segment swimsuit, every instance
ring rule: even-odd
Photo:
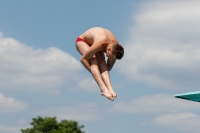
[[[82,41],[85,42],[82,38],[78,37],[76,40],[76,42]]]

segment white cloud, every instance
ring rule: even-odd
[[[16,123],[19,125],[25,125],[29,123],[25,118],[23,118],[19,119],[20,120]]]
[[[6,97],[0,93],[0,113],[14,112],[19,111],[25,110],[27,108],[27,104],[23,102],[19,101],[18,101],[15,99],[11,97]]]
[[[3,37],[3,33],[0,32],[0,37]]]
[[[159,116],[152,120],[152,121],[155,126],[159,126],[160,128],[160,126],[170,128],[168,127],[172,128],[182,131],[193,133],[198,133],[199,131],[200,116],[198,116],[194,114],[186,112],[184,113],[168,114],[163,115]]]
[[[187,89],[196,90],[200,85],[199,78],[200,80],[200,73],[199,69],[200,63],[200,37],[200,11],[199,4],[200,6],[200,1],[192,1],[186,0],[182,1],[178,0],[171,0],[167,1],[147,1],[143,2],[137,10],[133,17],[133,26],[130,30],[130,37],[127,41],[127,45],[125,45],[125,56],[121,63],[116,65],[119,70],[130,78],[136,80],[144,82],[154,86],[159,87],[175,89]]]
[[[58,107],[54,107],[42,110],[42,111],[37,112],[38,115],[46,117],[52,117],[56,116],[59,120],[67,119],[70,120],[87,121],[95,120],[100,119],[100,118],[96,109],[95,109],[97,105],[94,103],[87,103],[83,104],[79,104],[72,107],[70,106]]]
[[[192,110],[199,109],[199,103],[197,103],[180,99],[175,98],[171,95],[161,94],[157,94],[159,95],[144,96],[134,99],[130,102],[120,102],[114,105],[109,111],[114,112],[133,113],[158,113],[175,112]]]
[[[21,130],[21,127],[17,127],[9,126],[1,125],[0,128],[0,132],[7,133],[21,133],[20,128]]]
[[[16,126],[12,126],[0,125],[0,132],[3,133],[21,133],[21,129],[26,129],[27,127]]]
[[[100,90],[97,84],[93,78],[84,78],[86,79],[82,79],[78,84],[79,87],[84,90],[92,92],[90,91],[99,91]]]
[[[20,42],[12,38],[5,38],[1,33],[0,38],[0,63],[1,61],[0,70],[0,89],[12,89],[35,90],[46,90],[59,93],[55,89],[63,85],[68,83],[73,80],[76,79],[76,75],[78,75],[77,71],[79,71],[82,67],[78,61],[67,53],[57,48],[53,47],[46,49],[35,49]]]

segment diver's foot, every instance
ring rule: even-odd
[[[114,98],[113,97],[107,89],[106,91],[103,91],[102,90],[101,95],[106,97],[107,98],[112,101],[114,101]]]
[[[109,89],[109,91],[113,98],[114,100],[117,96],[117,94],[115,93],[113,89]]]

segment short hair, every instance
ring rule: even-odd
[[[116,59],[120,59],[119,60],[124,56],[124,48],[119,44],[115,44],[113,47],[113,54],[115,55]]]

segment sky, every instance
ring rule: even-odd
[[[35,0],[29,1],[23,0],[13,1],[1,0],[0,3],[0,117],[0,133],[21,133],[20,129],[28,128],[32,119],[38,116],[47,117],[57,117],[58,121],[65,119],[78,121],[80,125],[84,125],[83,130],[87,133],[123,133],[121,132],[131,133],[135,132],[142,133],[153,133],[157,132],[164,133],[199,133],[200,113],[199,114],[200,104],[195,102],[174,98],[175,94],[195,91],[199,91],[200,68],[200,0],[131,0],[99,1],[85,0],[87,1],[51,0]],[[77,37],[85,31],[96,26],[106,28],[113,32],[126,51],[123,58],[115,63],[114,67],[110,72],[112,85],[118,96],[113,102],[100,95],[100,90],[90,74],[83,66],[80,62],[81,55],[77,51],[75,47],[75,41]]]

